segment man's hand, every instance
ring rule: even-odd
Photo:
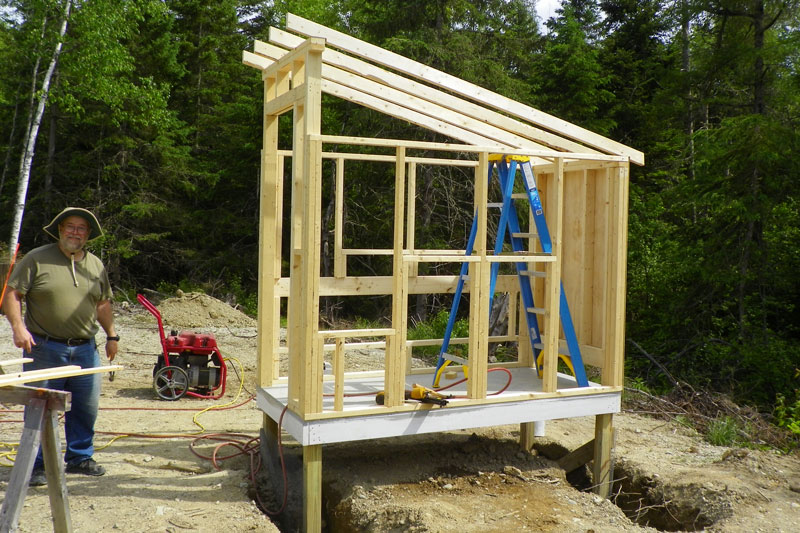
[[[27,354],[32,353],[32,346],[36,344],[31,334],[26,327],[23,320],[21,311],[23,295],[17,289],[10,289],[6,295],[6,299],[3,303],[3,308],[13,331],[13,341],[16,347],[24,349]]]
[[[119,342],[115,340],[107,340],[105,350],[109,361],[113,361],[118,351],[118,346]]]
[[[13,341],[15,346],[19,348],[23,348],[29,355],[32,351],[32,346],[36,344],[32,336],[28,330],[24,326],[20,328],[13,328]]]

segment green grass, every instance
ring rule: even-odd
[[[725,416],[711,421],[706,431],[706,438],[711,444],[719,446],[735,446],[743,443],[741,436],[742,429],[737,421],[733,418],[729,416]]]

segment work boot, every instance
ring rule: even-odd
[[[44,468],[39,467],[33,469],[29,482],[29,486],[43,486],[47,484],[46,474]]]
[[[90,458],[74,464],[68,464],[66,467],[66,473],[73,473],[82,474],[90,476],[101,476],[105,474],[106,470],[92,459]]]

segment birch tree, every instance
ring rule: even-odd
[[[59,35],[51,56],[49,65],[38,92],[38,102],[36,108],[29,121],[29,125],[23,143],[24,148],[20,162],[19,180],[9,247],[10,251],[15,249],[18,242],[25,206],[32,162],[34,155],[37,136],[49,95],[50,83],[57,65],[68,23],[69,16],[73,0],[64,0],[64,4]]]

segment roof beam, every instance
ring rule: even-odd
[[[507,116],[452,95],[435,88],[404,77],[362,60],[339,52],[327,47],[323,54],[323,62],[386,86],[401,89],[407,93],[426,100],[491,126],[500,128],[528,141],[526,145],[532,142],[536,145],[540,143],[553,149],[576,153],[582,152],[600,153],[594,149],[519,121]],[[304,42],[302,38],[271,26],[269,35],[270,41],[285,48],[294,48]],[[259,40],[253,50],[259,52]]]
[[[400,55],[290,13],[287,13],[287,29],[308,36],[322,37],[330,45],[395,70],[433,84],[479,103],[510,114],[516,117],[579,142],[593,147],[605,152],[629,157],[632,163],[644,165],[644,153],[531,107]]]

